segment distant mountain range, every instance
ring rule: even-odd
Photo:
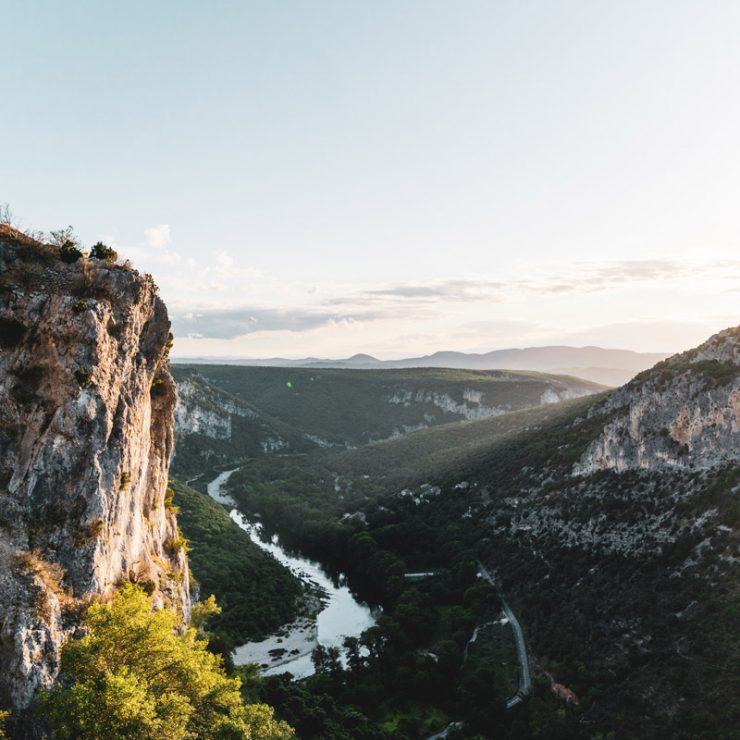
[[[493,369],[526,370],[575,376],[605,385],[616,386],[624,384],[638,373],[651,367],[669,355],[665,353],[642,353],[626,350],[593,347],[548,346],[519,349],[503,349],[480,354],[449,351],[441,351],[425,356],[394,360],[380,360],[368,354],[357,354],[345,359],[324,359],[312,357],[292,360],[283,358],[253,359],[214,357],[173,359],[177,364],[217,364],[283,367],[369,369],[394,369],[436,367],[441,368],[487,370]]]

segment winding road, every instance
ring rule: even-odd
[[[508,619],[513,631],[520,668],[519,688],[515,695],[506,701],[507,710],[521,703],[523,699],[531,692],[532,684],[528,653],[524,636],[520,623],[511,609],[497,584],[483,564],[478,560],[479,574],[496,589],[501,599],[504,614]]]
[[[515,694],[506,701],[506,708],[510,709],[520,704],[526,696],[530,695],[532,684],[528,653],[521,625],[505,599],[501,590],[482,562],[477,561],[480,575],[495,588],[501,600],[504,614],[507,618],[514,634],[516,650],[520,668],[519,688]],[[426,738],[425,740],[443,740],[452,729],[462,727],[462,722],[453,722],[442,730]],[[480,626],[475,629],[473,636],[468,644],[475,641]],[[468,645],[466,648],[466,658]]]

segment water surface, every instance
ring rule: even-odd
[[[254,543],[272,555],[301,579],[317,585],[325,592],[325,603],[317,618],[315,639],[311,640],[298,626],[291,626],[288,636],[282,638],[279,644],[275,636],[259,643],[248,643],[235,649],[234,658],[238,665],[249,661],[250,654],[261,652],[267,647],[299,649],[301,654],[291,658],[283,658],[279,665],[273,665],[260,671],[265,675],[289,672],[299,679],[314,674],[311,652],[317,643],[325,647],[341,647],[345,637],[359,637],[362,632],[375,624],[376,619],[372,609],[366,604],[357,600],[348,587],[344,575],[333,580],[319,563],[286,552],[281,546],[277,537],[266,543],[260,537],[261,524],[248,521],[235,507],[230,513],[231,518],[248,534]],[[211,497],[228,506],[235,506],[233,499],[221,491],[233,471],[226,471],[208,484],[208,492]]]

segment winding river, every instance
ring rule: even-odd
[[[319,587],[324,594],[321,608],[315,620],[302,618],[291,624],[285,625],[279,633],[259,642],[248,643],[237,648],[233,656],[236,664],[259,663],[263,676],[289,672],[296,678],[305,678],[314,672],[310,654],[317,644],[327,647],[337,647],[341,649],[345,637],[359,637],[362,632],[375,624],[376,619],[372,609],[368,605],[358,601],[350,591],[343,575],[337,580],[332,579],[319,563],[288,554],[280,545],[276,536],[269,542],[264,542],[260,537],[260,525],[249,521],[236,509],[234,500],[223,492],[223,487],[235,469],[222,473],[207,485],[208,494],[215,500],[230,508],[230,516],[250,537],[255,544],[272,555],[302,580]]]

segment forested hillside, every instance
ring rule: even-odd
[[[536,675],[561,698],[562,720],[532,715],[534,704],[488,721],[487,737],[591,737],[615,731],[618,737],[732,737],[739,720],[733,686],[738,677],[735,616],[739,602],[737,562],[740,555],[738,489],[740,365],[737,330],[731,330],[642,374],[618,392],[496,418],[436,428],[351,451],[329,450],[302,457],[264,458],[247,463],[232,479],[231,492],[245,512],[260,513],[264,523],[291,544],[348,571],[362,593],[392,609],[404,591],[398,578],[406,571],[446,571],[457,557],[480,557],[495,573],[525,628]],[[432,601],[436,615],[444,608]]]
[[[178,520],[183,533],[189,542],[189,560],[200,598],[205,599],[211,595],[215,596],[221,611],[208,622],[212,645],[228,656],[234,647],[250,640],[260,639],[296,617],[304,606],[304,585],[287,569],[250,541],[249,536],[232,521],[223,506],[206,495],[172,479],[173,501],[178,508]]]
[[[404,370],[371,370],[299,369],[223,366],[173,366],[180,397],[176,413],[178,443],[172,469],[184,480],[228,462],[270,454],[301,453],[324,449],[348,449],[457,421],[493,418],[519,410],[600,392],[604,387],[576,378],[525,372],[428,369]]]

